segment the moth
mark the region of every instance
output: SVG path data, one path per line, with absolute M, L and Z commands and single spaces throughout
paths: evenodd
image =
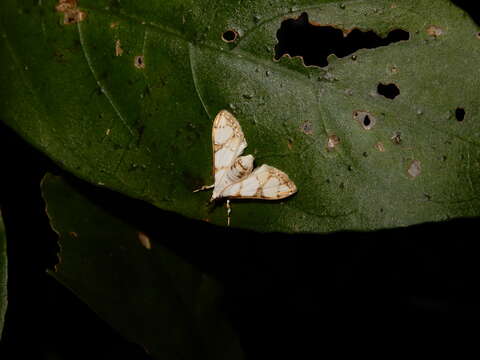
M 214 184 L 202 187 L 193 192 L 214 188 L 210 201 L 222 198 L 227 198 L 228 218 L 228 225 L 230 225 L 230 199 L 253 199 L 276 200 L 282 199 L 294 194 L 297 190 L 296 186 L 286 173 L 274 167 L 264 164 L 254 170 L 254 157 L 250 155 L 241 156 L 247 145 L 244 134 L 238 121 L 228 110 L 221 110 L 216 116 L 213 123 L 212 132 L 213 162 Z

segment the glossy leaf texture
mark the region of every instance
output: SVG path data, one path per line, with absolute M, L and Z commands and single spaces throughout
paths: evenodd
M 8 300 L 7 295 L 7 259 L 6 238 L 4 226 L 1 213 L 0 211 L 0 339 L 1 339 L 4 323 Z
M 263 231 L 324 233 L 348 229 L 369 230 L 479 215 L 480 201 L 478 194 L 480 179 L 479 73 L 480 47 L 479 29 L 467 14 L 449 1 L 405 0 L 399 2 L 379 0 L 336 1 L 250 0 L 243 1 L 169 0 L 159 1 L 73 0 L 49 1 L 3 0 L 0 6 L 0 45 L 3 56 L 0 71 L 0 118 L 66 169 L 81 178 L 193 218 L 226 226 L 226 210 L 222 201 L 209 204 L 210 192 L 192 193 L 194 189 L 213 182 L 211 131 L 213 118 L 220 109 L 229 109 L 239 120 L 249 145 L 244 154 L 254 154 L 257 166 L 266 163 L 285 171 L 298 186 L 298 194 L 281 201 L 233 201 L 232 226 Z M 328 56 L 328 66 L 305 66 L 301 57 L 284 56 L 275 61 L 276 34 L 285 19 L 295 19 L 305 12 L 312 26 L 330 26 L 343 31 L 345 37 L 355 29 L 385 38 L 393 30 L 408 32 L 408 39 L 375 48 L 363 47 L 344 57 Z M 310 47 L 322 47 L 322 38 L 312 38 Z M 391 99 L 383 92 L 394 87 L 399 93 Z
M 41 185 L 52 227 L 59 233 L 61 251 L 59 255 L 60 261 L 52 275 L 72 291 L 115 329 L 129 340 L 143 346 L 150 355 L 157 359 L 242 359 L 243 355 L 238 340 L 221 309 L 222 288 L 216 281 L 172 253 L 155 241 L 91 201 L 60 177 L 47 175 Z

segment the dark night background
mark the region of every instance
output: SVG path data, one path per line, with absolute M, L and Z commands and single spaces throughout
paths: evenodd
M 345 232 L 328 235 L 302 235 L 264 234 L 219 228 L 159 210 L 143 203 L 103 189 L 99 189 L 66 175 L 95 201 L 119 216 L 130 221 L 191 263 L 221 281 L 225 289 L 224 309 L 238 335 L 248 359 L 270 359 L 281 355 L 293 358 L 311 358 L 333 353 L 337 358 L 344 354 L 391 356 L 401 354 L 431 355 L 435 352 L 454 351 L 456 355 L 474 347 L 478 339 L 480 297 L 478 293 L 480 269 L 478 237 L 479 219 L 461 219 L 369 233 Z M 100 319 L 86 306 L 44 271 L 55 264 L 57 249 L 56 236 L 49 227 L 39 186 L 40 180 L 46 171 L 63 174 L 55 165 L 0 122 L 0 201 L 8 238 L 9 272 L 9 302 L 3 338 L 0 344 L 0 359 L 18 359 L 25 355 L 35 359 L 80 359 L 102 357 L 138 359 L 149 359 L 140 346 L 129 343 Z M 480 18 L 470 1 L 457 1 L 478 23 Z

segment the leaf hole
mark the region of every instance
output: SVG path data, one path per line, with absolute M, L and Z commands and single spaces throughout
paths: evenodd
M 145 68 L 144 56 L 143 55 L 139 55 L 134 58 L 134 64 L 137 68 L 141 69 Z
M 309 135 L 313 134 L 313 124 L 311 122 L 307 121 L 305 121 L 301 126 L 301 131 L 306 134 Z
M 226 31 L 222 34 L 222 40 L 225 42 L 230 43 L 234 42 L 237 38 L 238 37 L 238 33 L 235 30 L 231 29 Z
M 400 94 L 400 90 L 399 89 L 396 85 L 392 83 L 388 84 L 384 85 L 386 84 L 379 83 L 377 87 L 377 93 L 385 97 L 393 100 L 394 98 Z
M 371 125 L 371 121 L 369 115 L 365 115 L 365 117 L 363 119 L 363 124 L 366 128 L 367 127 Z
M 376 118 L 371 114 L 369 112 L 363 111 L 354 111 L 353 114 L 353 118 L 359 122 L 365 130 L 370 130 L 374 126 L 376 122 Z
M 461 122 L 464 120 L 465 114 L 465 110 L 463 108 L 457 107 L 455 111 L 455 116 L 457 120 L 457 121 Z
M 410 36 L 409 32 L 401 29 L 395 29 L 390 31 L 385 38 L 371 30 L 363 31 L 357 28 L 351 29 L 343 29 L 336 27 L 311 23 L 308 19 L 308 15 L 305 11 L 297 19 L 291 18 L 283 21 L 277 33 L 278 44 L 275 47 L 275 60 L 278 60 L 285 55 L 302 57 L 306 66 L 314 65 L 315 66 L 324 67 L 328 65 L 327 57 L 332 54 L 340 58 L 348 56 L 361 49 L 372 49 L 377 47 L 386 46 L 401 41 L 409 40 Z

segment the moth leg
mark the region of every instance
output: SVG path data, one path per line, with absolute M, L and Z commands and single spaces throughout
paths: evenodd
M 200 188 L 197 189 L 193 191 L 194 193 L 197 192 L 210 189 L 214 187 L 214 184 L 210 185 L 205 185 Z
M 230 218 L 231 211 L 230 201 L 228 198 L 226 203 L 227 209 L 227 226 L 231 226 L 230 225 L 231 216 Z

